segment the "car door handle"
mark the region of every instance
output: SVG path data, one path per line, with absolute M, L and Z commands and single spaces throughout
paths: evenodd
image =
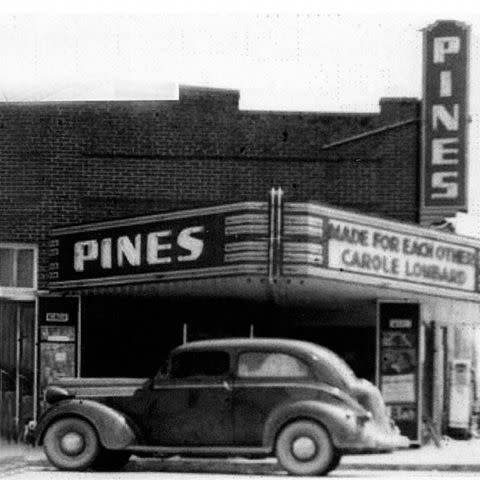
M 223 381 L 223 384 L 222 384 L 225 390 L 230 391 L 228 392 L 232 391 L 232 387 L 229 382 L 225 381 Z

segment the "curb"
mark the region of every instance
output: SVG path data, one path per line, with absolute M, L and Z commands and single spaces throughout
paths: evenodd
M 24 470 L 27 466 L 25 457 L 21 456 L 7 456 L 5 457 L 0 457 L 0 478 L 3 477 L 15 474 Z
M 133 469 L 137 470 L 148 469 L 149 466 L 164 471 L 226 473 L 255 474 L 268 474 L 285 472 L 274 458 L 266 460 L 230 459 L 232 460 L 218 459 L 188 459 L 182 458 L 160 459 L 144 459 L 136 458 L 128 464 L 128 469 Z M 394 463 L 348 462 L 348 455 L 340 464 L 336 470 L 363 470 L 386 471 L 439 471 L 480 472 L 480 461 L 478 464 L 442 463 Z
M 26 463 L 26 461 L 25 456 L 21 455 L 14 455 L 10 456 L 0 457 L 0 471 L 2 471 L 3 470 L 5 466 L 9 466 L 12 464 L 16 464 L 21 462 Z
M 351 464 L 348 463 L 344 464 L 340 464 L 337 470 L 360 470 L 383 471 L 440 471 L 463 472 L 480 472 L 480 464 L 408 464 L 410 463 L 402 464 L 370 464 L 366 463 L 358 464 Z

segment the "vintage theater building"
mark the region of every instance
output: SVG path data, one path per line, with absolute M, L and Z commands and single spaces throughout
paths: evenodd
M 466 65 L 469 28 L 455 22 L 440 22 L 425 30 L 425 87 L 423 101 L 406 98 L 381 99 L 379 113 L 312 113 L 239 111 L 237 91 L 181 87 L 176 101 L 0 104 L 0 347 L 2 436 L 15 436 L 27 419 L 37 416 L 39 395 L 46 382 L 60 376 L 103 377 L 145 377 L 157 370 L 173 346 L 196 339 L 238 336 L 296 337 L 324 345 L 341 354 L 357 373 L 379 385 L 397 423 L 414 442 L 421 442 L 423 422 L 439 431 L 455 428 L 466 430 L 473 407 L 471 381 L 476 378 L 480 326 L 479 241 L 429 228 L 431 224 L 466 208 Z M 451 404 L 464 406 L 450 412 Z

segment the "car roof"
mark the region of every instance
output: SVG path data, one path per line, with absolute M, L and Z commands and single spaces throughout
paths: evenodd
M 324 347 L 314 343 L 306 341 L 281 338 L 228 338 L 226 339 L 214 339 L 194 341 L 187 343 L 176 348 L 174 352 L 194 350 L 215 349 L 262 348 L 274 348 L 285 351 L 293 351 L 309 355 L 313 355 L 318 358 L 331 361 L 338 358 L 336 354 L 330 350 Z
M 172 353 L 195 351 L 220 349 L 235 350 L 246 348 L 253 349 L 257 348 L 262 349 L 273 348 L 286 353 L 293 352 L 305 356 L 310 356 L 313 360 L 318 361 L 325 365 L 328 365 L 340 374 L 346 379 L 355 379 L 356 375 L 344 360 L 335 353 L 327 348 L 311 342 L 306 341 L 281 338 L 260 338 L 238 338 L 216 339 L 193 341 L 182 345 L 174 349 Z
M 177 349 L 186 349 L 223 348 L 227 348 L 250 347 L 254 346 L 263 347 L 285 347 L 305 349 L 318 346 L 312 343 L 304 341 L 281 338 L 248 338 L 240 337 L 238 338 L 208 339 L 189 342 L 177 347 Z

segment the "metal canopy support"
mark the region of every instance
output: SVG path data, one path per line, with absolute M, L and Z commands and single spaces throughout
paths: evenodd
M 269 213 L 269 244 L 268 267 L 268 280 L 270 285 L 276 282 L 277 279 L 281 272 L 281 264 L 282 258 L 281 253 L 282 231 L 283 201 L 283 191 L 281 187 L 271 188 L 270 194 Z

